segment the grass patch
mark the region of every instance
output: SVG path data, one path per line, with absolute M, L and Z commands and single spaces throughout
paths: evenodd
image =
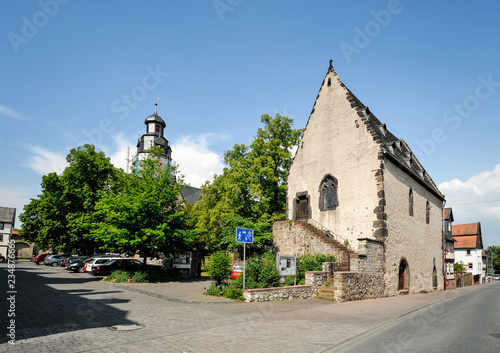
M 113 272 L 108 276 L 103 278 L 105 281 L 117 283 L 160 283 L 164 282 L 177 281 L 183 279 L 183 277 L 177 271 L 173 270 L 163 270 L 160 268 L 156 268 L 152 269 L 135 271 L 128 271 L 118 270 Z

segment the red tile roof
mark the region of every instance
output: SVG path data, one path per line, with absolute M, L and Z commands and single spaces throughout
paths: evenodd
M 480 221 L 475 223 L 464 224 L 458 225 L 452 225 L 452 238 L 457 241 L 454 245 L 456 249 L 472 249 L 476 248 L 483 249 L 481 230 Z
M 474 235 L 480 235 L 481 233 L 480 226 L 480 222 L 476 222 L 476 223 L 463 224 L 459 225 L 452 225 L 452 235 L 453 237 L 457 236 Z
M 470 236 L 463 236 L 453 237 L 456 241 L 454 245 L 455 250 L 456 249 L 465 249 L 476 248 L 477 242 L 477 237 L 476 235 L 472 235 Z

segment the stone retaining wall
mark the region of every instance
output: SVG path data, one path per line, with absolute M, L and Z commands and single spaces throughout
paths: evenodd
M 247 289 L 243 291 L 243 295 L 245 298 L 246 302 L 254 302 L 275 301 L 280 300 L 303 299 L 309 299 L 313 297 L 316 293 L 316 291 L 312 285 L 302 285 L 298 286 L 277 287 L 269 288 Z
M 325 271 L 307 271 L 305 274 L 305 284 L 307 285 L 311 285 L 315 291 L 316 294 L 319 288 L 325 284 L 328 277 L 328 273 Z
M 354 272 L 334 272 L 334 299 L 338 302 L 361 300 L 379 298 L 384 297 L 384 283 L 383 274 L 358 273 Z

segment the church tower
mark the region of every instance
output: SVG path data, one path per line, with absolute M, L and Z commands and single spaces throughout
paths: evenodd
M 137 151 L 133 165 L 134 165 L 134 174 L 140 169 L 141 162 L 146 158 L 150 148 L 153 146 L 159 146 L 163 149 L 160 157 L 160 161 L 164 168 L 170 168 L 173 162 L 171 156 L 172 151 L 169 142 L 164 136 L 164 130 L 166 126 L 164 121 L 157 113 L 157 103 L 155 103 L 155 110 L 153 114 L 147 117 L 144 123 L 146 126 L 146 133 L 139 138 L 137 144 Z

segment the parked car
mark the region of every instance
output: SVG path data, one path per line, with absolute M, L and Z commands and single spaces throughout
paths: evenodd
M 103 264 L 110 260 L 115 259 L 121 259 L 121 257 L 112 256 L 106 255 L 103 256 L 99 256 L 93 257 L 89 260 L 85 262 L 84 269 L 83 273 L 84 272 L 92 272 L 92 268 L 94 265 Z
M 500 274 L 494 274 L 493 276 L 493 280 L 500 280 Z
M 243 262 L 236 262 L 238 263 L 234 263 L 232 267 L 232 271 L 230 277 L 230 279 L 235 279 L 239 277 L 243 272 Z
M 62 260 L 68 257 L 68 255 L 58 254 L 54 255 L 51 255 L 46 257 L 44 263 L 46 266 L 50 266 L 48 265 L 55 267 L 59 266 L 61 264 Z
M 80 260 L 66 265 L 65 269 L 69 271 L 84 273 L 84 267 L 86 262 L 94 258 L 92 257 L 85 257 L 87 258 L 80 259 Z
M 43 264 L 45 259 L 49 254 L 47 253 L 43 253 L 38 255 L 32 261 L 38 265 Z
M 88 258 L 88 256 L 71 256 L 66 258 L 61 261 L 61 265 L 62 267 L 66 267 L 67 265 L 78 262 L 84 259 Z
M 143 263 L 136 259 L 126 259 L 123 258 L 119 259 L 114 259 L 110 260 L 103 264 L 97 264 L 93 265 L 92 270 L 92 274 L 95 276 L 108 275 L 117 270 L 122 270 L 129 271 L 138 270 L 144 267 Z

